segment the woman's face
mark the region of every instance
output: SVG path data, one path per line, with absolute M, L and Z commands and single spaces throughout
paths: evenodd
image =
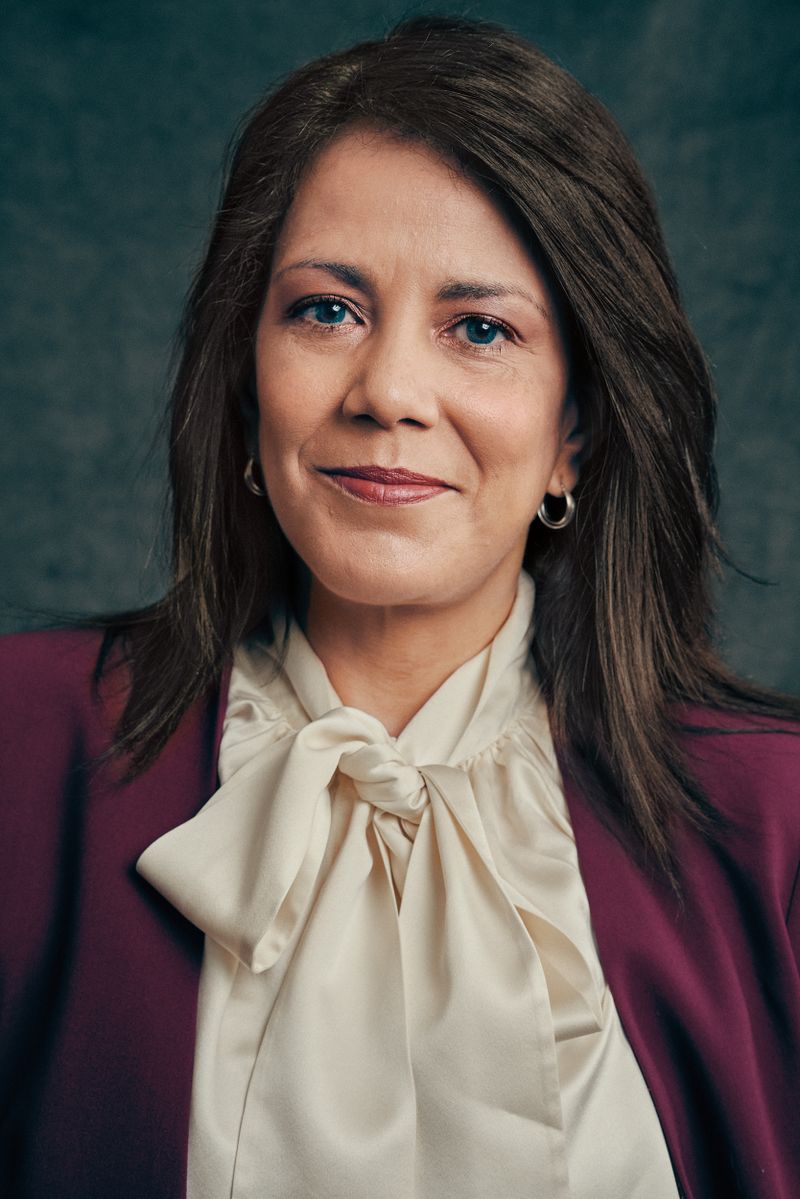
M 298 191 L 281 233 L 257 334 L 258 451 L 270 501 L 285 534 L 318 586 L 347 601 L 377 605 L 439 605 L 462 601 L 505 574 L 513 586 L 521 564 L 528 528 L 546 491 L 557 494 L 576 483 L 575 457 L 580 447 L 574 404 L 567 399 L 568 367 L 551 297 L 522 241 L 490 198 L 425 147 L 396 141 L 382 133 L 351 131 L 324 150 Z

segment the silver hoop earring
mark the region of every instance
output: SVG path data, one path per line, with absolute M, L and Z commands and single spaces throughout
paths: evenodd
M 245 484 L 250 492 L 258 497 L 262 497 L 266 496 L 266 489 L 256 481 L 255 474 L 255 459 L 251 456 L 247 461 L 244 472 L 244 478 Z
M 574 516 L 576 508 L 576 503 L 570 491 L 565 489 L 562 494 L 566 507 L 561 517 L 556 519 L 550 516 L 547 510 L 547 492 L 540 505 L 537 514 L 543 524 L 550 529 L 559 530 L 570 524 Z

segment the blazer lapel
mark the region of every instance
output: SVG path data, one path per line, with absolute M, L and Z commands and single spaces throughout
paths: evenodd
M 767 806 L 760 800 L 758 769 L 748 765 L 756 751 L 752 738 L 737 746 L 736 734 L 694 746 L 693 769 L 712 802 L 738 818 L 708 839 L 687 829 L 678 832 L 676 847 L 684 886 L 680 903 L 667 881 L 639 866 L 598 816 L 562 761 L 562 774 L 601 963 L 625 1031 L 653 1099 L 669 1149 L 676 1177 L 687 1199 L 789 1199 L 796 1194 L 799 1145 L 794 1120 L 800 1038 L 800 1001 L 797 973 L 782 951 L 788 937 L 777 883 L 785 871 L 776 858 L 784 842 L 770 825 Z M 790 792 L 792 756 L 775 785 L 784 793 Z M 735 794 L 748 816 L 743 824 L 731 799 Z
M 62 945 L 65 985 L 50 1053 L 45 1056 L 36 1138 L 39 1147 L 26 1178 L 25 1195 L 78 1194 L 84 1199 L 179 1199 L 185 1196 L 188 1140 L 198 991 L 203 945 L 202 935 L 138 876 L 134 865 L 144 848 L 167 830 L 190 818 L 217 788 L 217 758 L 227 691 L 227 675 L 212 695 L 194 705 L 153 766 L 129 784 L 120 786 L 115 765 L 88 772 L 85 793 L 78 802 L 79 845 L 70 847 L 82 862 L 70 900 L 76 907 L 68 944 Z M 102 748 L 98 726 L 90 756 Z

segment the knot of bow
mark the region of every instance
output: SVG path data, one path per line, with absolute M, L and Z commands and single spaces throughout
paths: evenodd
M 388 742 L 366 743 L 360 748 L 342 753 L 338 763 L 338 772 L 350 780 L 358 797 L 378 809 L 413 824 L 418 824 L 429 797 L 424 771 L 406 763 Z

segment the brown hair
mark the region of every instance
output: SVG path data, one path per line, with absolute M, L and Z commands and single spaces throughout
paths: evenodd
M 714 655 L 710 638 L 709 574 L 721 555 L 715 524 L 716 486 L 712 457 L 716 405 L 709 371 L 680 304 L 650 191 L 624 137 L 606 110 L 570 76 L 524 39 L 492 23 L 423 15 L 400 23 L 384 37 L 314 61 L 291 74 L 251 115 L 239 138 L 206 255 L 188 299 L 171 411 L 170 472 L 173 502 L 173 581 L 165 597 L 150 608 L 108 620 L 107 645 L 123 632 L 132 685 L 116 745 L 138 772 L 157 756 L 190 704 L 216 682 L 238 639 L 258 626 L 270 637 L 269 612 L 291 604 L 293 556 L 265 500 L 257 501 L 242 484 L 246 453 L 239 403 L 252 368 L 254 333 L 279 229 L 305 170 L 330 139 L 356 122 L 422 141 L 460 165 L 503 204 L 543 262 L 567 317 L 575 387 L 593 442 L 576 494 L 578 518 L 558 534 L 533 522 L 525 564 L 537 581 L 535 660 L 549 707 L 555 742 L 596 800 L 656 861 L 670 868 L 670 831 L 678 815 L 708 827 L 714 814 L 684 767 L 677 742 L 679 704 L 687 701 L 740 711 L 800 716 L 800 705 L 737 681 Z

